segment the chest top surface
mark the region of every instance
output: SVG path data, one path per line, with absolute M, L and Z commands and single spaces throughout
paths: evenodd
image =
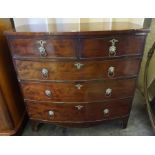
M 46 24 L 33 24 L 23 25 L 15 28 L 15 29 L 5 32 L 8 35 L 28 35 L 32 34 L 37 35 L 37 34 L 42 35 L 40 34 L 47 35 L 75 35 L 100 34 L 104 35 L 106 34 L 131 33 L 138 33 L 136 32 L 143 33 L 148 33 L 149 31 L 149 29 L 145 28 L 144 29 L 142 25 L 137 25 L 132 23 L 126 22 L 117 22 L 113 23 L 107 22 L 96 22 L 92 23 L 64 23 Z

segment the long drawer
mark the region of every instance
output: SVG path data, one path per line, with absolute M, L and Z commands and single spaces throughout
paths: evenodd
M 16 60 L 15 62 L 19 79 L 24 80 L 80 80 L 101 79 L 112 79 L 126 77 L 132 76 L 136 76 L 138 73 L 141 60 L 140 58 L 130 58 L 126 59 L 117 59 L 113 60 L 97 61 L 68 61 L 39 61 L 26 61 Z
M 11 39 L 10 42 L 10 46 L 13 53 L 13 57 L 16 58 L 22 57 L 33 58 L 51 58 L 60 57 L 70 58 L 75 57 L 76 49 L 76 43 L 74 39 L 60 39 L 46 38 L 45 36 L 45 39 L 41 40 L 39 38 L 31 39 L 32 38 L 24 39 L 20 39 L 22 38 L 16 39 Z
M 133 96 L 135 87 L 136 81 L 135 79 L 125 79 L 123 80 L 112 80 L 106 81 L 100 82 L 102 81 L 96 82 L 87 82 L 75 83 L 69 82 L 65 83 L 65 82 L 60 83 L 56 83 L 52 82 L 53 83 L 47 82 L 42 83 L 36 82 L 25 82 L 21 83 L 24 96 L 25 99 L 30 100 L 46 101 L 59 102 L 84 102 L 99 101 L 112 99 L 116 99 Z
M 59 122 L 63 121 L 68 122 L 80 122 L 91 121 L 104 120 L 108 120 L 116 118 L 123 117 L 128 115 L 131 107 L 132 99 L 133 98 L 127 98 L 129 99 L 116 100 L 105 102 L 100 103 L 96 102 L 97 103 L 81 104 L 74 103 L 70 104 L 63 104 L 61 105 L 49 103 L 27 102 L 27 107 L 28 113 L 30 118 L 33 119 L 52 122 Z

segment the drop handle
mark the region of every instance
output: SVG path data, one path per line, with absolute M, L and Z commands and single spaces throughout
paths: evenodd
M 110 110 L 109 112 L 109 108 L 108 110 L 107 108 L 103 110 L 103 114 L 105 115 L 109 114 Z
M 48 78 L 48 69 L 44 68 L 41 70 L 42 77 L 44 78 Z
M 52 95 L 52 92 L 49 90 L 45 90 L 45 95 L 49 97 L 53 96 Z
M 109 97 L 110 96 L 112 95 L 112 89 L 111 88 L 107 88 L 105 92 L 105 96 Z
M 115 56 L 116 54 L 116 45 L 115 44 L 119 41 L 115 39 L 113 39 L 108 42 L 111 42 L 111 46 L 109 48 L 109 56 Z
M 45 49 L 44 45 L 46 42 L 47 41 L 39 40 L 41 41 L 36 42 L 40 44 L 40 47 L 38 49 L 41 57 L 46 57 L 47 55 L 46 49 Z
M 115 74 L 115 67 L 111 66 L 108 68 L 108 75 L 109 77 L 113 77 Z
M 49 118 L 52 119 L 50 118 L 54 117 L 55 114 L 53 110 L 49 110 L 48 113 Z

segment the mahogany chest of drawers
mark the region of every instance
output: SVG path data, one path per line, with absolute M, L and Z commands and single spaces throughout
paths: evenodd
M 40 123 L 45 122 L 71 126 L 78 126 L 96 124 L 104 121 L 118 119 L 122 120 L 123 128 L 126 127 L 131 108 L 138 74 L 142 57 L 146 37 L 149 30 L 138 27 L 140 26 L 127 23 L 116 23 L 111 28 L 107 28 L 107 23 L 98 29 L 98 23 L 94 23 L 94 28 L 90 28 L 90 24 L 84 23 L 78 30 L 74 31 L 70 28 L 66 30 L 67 26 L 71 27 L 71 24 L 65 24 L 59 25 L 59 30 L 55 28 L 52 32 L 45 32 L 39 29 L 40 25 L 31 25 L 37 28 L 32 30 L 25 26 L 21 27 L 15 31 L 5 32 L 12 55 L 12 57 L 23 95 L 28 114 L 33 123 L 33 129 L 37 129 L 37 125 Z

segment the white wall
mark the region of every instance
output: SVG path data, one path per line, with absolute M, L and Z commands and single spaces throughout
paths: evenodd
M 42 23 L 42 24 L 46 25 L 50 23 L 75 23 L 92 22 L 131 22 L 137 24 L 143 25 L 144 18 L 14 18 L 15 26 L 18 26 L 28 24 L 38 24 Z
M 41 27 L 41 29 L 45 31 L 48 31 L 48 22 L 47 18 L 14 18 L 14 22 L 15 26 L 16 27 L 29 24 L 32 24 L 31 27 L 28 28 L 35 31 L 37 31 L 35 26 L 34 28 L 33 25 L 34 24 L 41 24 L 42 29 Z

